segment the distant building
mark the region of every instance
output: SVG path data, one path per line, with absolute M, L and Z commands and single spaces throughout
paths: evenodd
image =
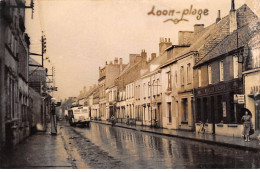
M 124 65 L 121 57 L 118 62 L 118 58 L 115 58 L 114 63 L 111 61 L 108 65 L 107 61 L 106 64 L 103 68 L 99 68 L 99 77 L 98 81 L 99 91 L 99 114 L 103 120 L 109 119 L 109 99 L 107 89 L 111 87 L 114 83 L 114 80 L 119 76 L 120 72 L 124 69 L 125 65 Z
M 134 85 L 135 87 L 134 81 L 138 79 L 141 75 L 141 70 L 142 70 L 147 67 L 147 53 L 143 49 L 141 53 L 142 54 L 130 54 L 129 57 L 129 62 L 124 69 L 116 79 L 115 82 L 116 87 L 117 85 L 118 93 L 118 101 L 116 105 L 117 113 L 118 114 L 120 114 L 119 117 L 121 120 L 121 122 L 126 122 L 127 117 L 128 118 L 134 121 L 136 117 L 135 116 L 134 95 Z

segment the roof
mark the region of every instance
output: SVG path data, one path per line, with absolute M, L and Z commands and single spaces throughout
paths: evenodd
M 227 54 L 227 53 L 238 49 L 245 46 L 249 41 L 257 32 L 258 31 L 260 31 L 260 24 L 259 22 L 258 27 L 253 33 L 251 29 L 248 25 L 246 25 L 233 32 L 232 34 L 227 37 L 219 44 L 209 53 L 195 65 L 195 68 L 201 66 L 201 65 L 218 57 L 221 55 Z
M 203 30 L 198 33 L 194 35 L 194 41 L 189 48 L 186 49 L 177 54 L 172 58 L 167 61 L 166 63 L 161 66 L 161 68 L 166 66 L 177 61 L 186 54 L 189 54 L 189 52 L 197 52 L 199 56 L 196 60 L 196 63 L 201 62 L 204 57 L 208 56 L 208 54 L 216 48 L 220 42 L 221 42 L 229 36 L 229 23 L 230 19 L 228 15 L 223 18 L 217 23 L 213 23 L 213 24 L 203 29 Z M 237 11 L 237 16 L 238 28 L 239 28 L 245 25 L 250 21 L 254 19 L 256 15 L 255 15 L 249 7 L 245 4 L 235 11 Z M 203 60 L 204 61 L 208 59 Z
M 245 46 L 248 42 L 255 34 L 257 32 L 260 30 L 260 23 L 258 18 L 251 15 L 253 13 L 248 6 L 244 4 L 243 6 L 238 9 L 238 29 L 233 32 L 226 37 L 216 46 L 202 58 L 196 63 L 195 68 L 203 64 L 208 61 L 210 61 L 214 59 L 219 56 L 227 53 Z M 240 22 L 239 16 L 242 18 L 241 16 L 243 16 L 243 21 Z M 247 20 L 247 24 L 245 21 L 246 17 L 247 17 L 251 18 Z M 244 14 L 245 16 L 241 13 L 246 11 L 250 11 Z M 257 27 L 253 27 L 254 24 Z

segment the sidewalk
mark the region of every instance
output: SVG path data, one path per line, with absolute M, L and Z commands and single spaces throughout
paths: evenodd
M 11 148 L 6 149 L 1 152 L 0 157 L 0 168 L 27 168 L 31 169 L 38 168 L 52 168 L 72 169 L 72 165 L 69 161 L 67 152 L 66 151 L 60 133 L 56 136 L 52 136 L 50 133 L 50 125 L 48 125 L 47 132 L 39 132 L 27 138 L 19 144 Z
M 225 136 L 208 134 L 201 134 L 193 132 L 176 130 L 163 129 L 159 128 L 159 129 L 152 128 L 145 126 L 132 125 L 128 125 L 120 123 L 116 123 L 116 127 L 119 127 L 126 128 L 143 132 L 145 132 L 162 135 L 173 137 L 183 138 L 206 143 L 213 144 L 237 148 L 246 150 L 255 151 L 260 151 L 260 141 L 256 140 L 257 139 L 252 140 L 249 142 L 245 142 L 242 138 L 236 137 Z M 107 125 L 111 125 L 111 123 L 107 121 L 92 121 L 92 122 L 105 124 Z

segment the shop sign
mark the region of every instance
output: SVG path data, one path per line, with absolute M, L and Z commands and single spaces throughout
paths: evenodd
M 234 103 L 243 104 L 245 103 L 245 98 L 244 94 L 234 94 Z

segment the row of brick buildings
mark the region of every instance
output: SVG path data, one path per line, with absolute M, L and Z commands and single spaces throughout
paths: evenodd
M 26 32 L 25 21 L 25 9 L 32 7 L 27 5 L 26 7 L 25 0 L 2 0 L 0 3 L 0 80 L 1 78 L 0 87 L 0 149 L 5 146 L 10 146 L 18 143 L 28 136 L 34 131 L 39 130 L 44 131 L 46 128 L 46 122 L 49 118 L 50 106 L 50 94 L 43 94 L 47 84 L 46 82 L 47 72 L 45 68 L 40 66 L 40 64 L 29 58 L 30 50 L 30 38 Z M 36 65 L 33 67 L 30 65 Z
M 260 76 L 259 69 L 260 65 L 259 42 L 259 19 L 255 13 L 245 4 L 236 10 L 234 1 L 232 0 L 229 15 L 222 18 L 219 11 L 215 22 L 205 28 L 203 24 L 196 24 L 193 31 L 179 31 L 178 41 L 178 45 L 173 45 L 169 38 L 160 38 L 159 47 L 159 54 L 152 53 L 149 60 L 144 49 L 140 54 L 129 54 L 129 64 L 123 64 L 122 59 L 115 58 L 114 62 L 107 63 L 103 68 L 99 68 L 99 75 L 98 84 L 88 90 L 82 91 L 79 97 L 82 101 L 82 105 L 89 106 L 92 117 L 107 120 L 113 115 L 117 116 L 118 122 L 126 122 L 126 120 L 137 125 L 145 125 L 150 126 L 157 120 L 160 127 L 171 129 L 176 129 L 198 131 L 204 122 L 207 133 L 234 136 L 241 136 L 242 127 L 241 120 L 242 115 L 241 110 L 246 107 L 252 112 L 252 116 L 254 127 L 258 133 L 260 129 L 260 113 L 259 96 L 260 88 L 259 84 Z

